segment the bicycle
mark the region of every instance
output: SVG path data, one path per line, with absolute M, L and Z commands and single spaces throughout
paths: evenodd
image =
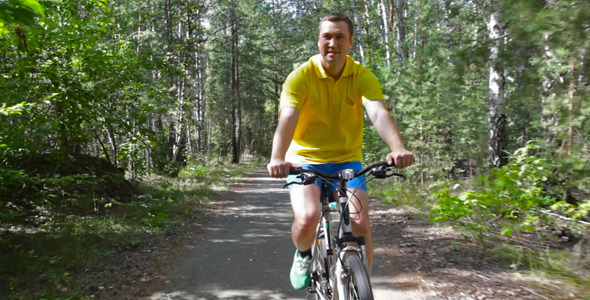
M 315 170 L 306 170 L 299 168 L 291 168 L 290 174 L 295 174 L 302 179 L 301 183 L 294 182 L 289 184 L 315 184 L 318 179 L 321 184 L 321 218 L 316 231 L 316 241 L 312 247 L 311 281 L 307 291 L 316 294 L 316 299 L 323 300 L 334 300 L 338 299 L 351 300 L 370 300 L 374 298 L 368 273 L 368 262 L 365 251 L 365 240 L 363 236 L 353 236 L 350 221 L 349 199 L 346 186 L 347 181 L 366 174 L 381 179 L 393 176 L 405 177 L 401 174 L 392 172 L 392 168 L 385 161 L 368 166 L 356 173 L 351 169 L 345 169 L 336 174 L 328 174 Z M 338 201 L 330 202 L 330 193 L 327 186 L 331 184 L 330 179 L 338 179 Z M 340 216 L 340 221 L 336 235 L 330 225 L 332 221 L 331 213 L 336 211 Z

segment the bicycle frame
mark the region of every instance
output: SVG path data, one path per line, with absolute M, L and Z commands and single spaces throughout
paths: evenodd
M 319 278 L 320 281 L 314 284 L 329 284 L 327 291 L 327 295 L 321 295 L 322 299 L 334 299 L 339 299 L 340 294 L 344 296 L 344 300 L 348 300 L 346 288 L 350 279 L 349 270 L 345 267 L 344 260 L 347 253 L 352 252 L 356 253 L 362 260 L 368 269 L 368 262 L 365 252 L 365 242 L 362 236 L 353 236 L 351 223 L 350 212 L 348 204 L 349 199 L 346 186 L 348 180 L 354 178 L 354 169 L 342 170 L 339 182 L 337 208 L 340 215 L 340 221 L 337 239 L 333 239 L 333 233 L 330 226 L 332 210 L 329 205 L 329 192 L 327 188 L 327 183 L 322 183 L 321 201 L 322 205 L 321 219 L 316 232 L 316 240 L 323 239 L 326 246 L 326 254 L 331 268 L 335 268 L 332 277 L 329 273 L 327 283 L 325 278 Z M 327 271 L 332 274 L 332 269 Z M 312 289 L 317 288 L 312 285 Z M 320 236 L 323 232 L 323 237 Z
M 321 299 L 335 299 L 333 297 L 335 289 L 335 284 L 333 276 L 330 277 L 331 269 L 335 262 L 334 255 L 334 246 L 331 225 L 331 211 L 329 199 L 330 197 L 326 182 L 322 183 L 321 196 L 321 218 L 316 231 L 316 240 L 320 246 L 320 239 L 324 241 L 323 245 L 325 246 L 326 257 L 328 261 L 328 264 L 324 266 L 326 269 L 325 277 L 317 278 L 312 281 L 312 285 L 309 287 L 315 292 L 316 286 L 314 285 L 321 284 L 321 291 L 326 291 L 326 295 L 320 293 Z M 318 259 L 316 253 L 314 253 L 314 259 Z

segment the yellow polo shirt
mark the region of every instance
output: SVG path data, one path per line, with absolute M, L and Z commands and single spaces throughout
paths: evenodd
M 320 60 L 320 55 L 316 55 L 293 71 L 287 78 L 283 86 L 280 101 L 280 108 L 287 107 L 293 107 L 299 109 L 299 117 L 292 141 L 286 155 L 286 161 L 293 163 L 315 164 L 322 163 L 355 161 L 360 161 L 362 157 L 363 128 L 364 118 L 362 105 L 367 101 L 383 99 L 381 86 L 376 76 L 370 71 L 348 56 L 341 77 L 336 81 L 325 72 Z

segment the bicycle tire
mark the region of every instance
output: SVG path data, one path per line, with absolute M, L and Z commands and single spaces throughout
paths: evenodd
M 348 283 L 347 292 L 349 295 L 348 299 L 357 300 L 374 300 L 373 295 L 368 273 L 360 257 L 355 253 L 348 253 L 345 258 L 345 263 L 350 269 L 350 274 Z

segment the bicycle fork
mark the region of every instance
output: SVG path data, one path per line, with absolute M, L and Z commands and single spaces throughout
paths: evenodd
M 351 253 L 359 256 L 368 271 L 368 261 L 366 256 L 365 243 L 364 237 L 360 236 L 354 236 L 352 232 L 350 213 L 348 205 L 349 198 L 347 194 L 346 182 L 354 177 L 354 171 L 350 169 L 340 171 L 340 178 L 345 180 L 340 180 L 339 191 L 339 201 L 341 214 L 342 218 L 340 224 L 340 228 L 337 243 L 340 250 L 337 254 L 338 258 L 335 268 L 335 272 L 337 292 L 333 299 L 349 300 L 350 296 L 348 288 L 352 279 L 350 270 L 345 263 L 347 255 Z
M 359 255 L 366 269 L 369 270 L 367 255 L 366 257 L 365 242 L 364 237 L 360 236 L 359 237 L 353 236 L 351 222 L 349 206 L 348 207 L 349 198 L 347 194 L 347 181 L 354 178 L 354 170 L 350 169 L 345 169 L 340 172 L 340 177 L 345 180 L 340 181 L 338 193 L 339 193 L 339 198 L 340 210 L 342 218 L 340 226 L 339 243 L 339 249 L 345 250 L 350 243 L 355 243 L 360 247 L 360 252 L 358 248 L 355 250 Z

